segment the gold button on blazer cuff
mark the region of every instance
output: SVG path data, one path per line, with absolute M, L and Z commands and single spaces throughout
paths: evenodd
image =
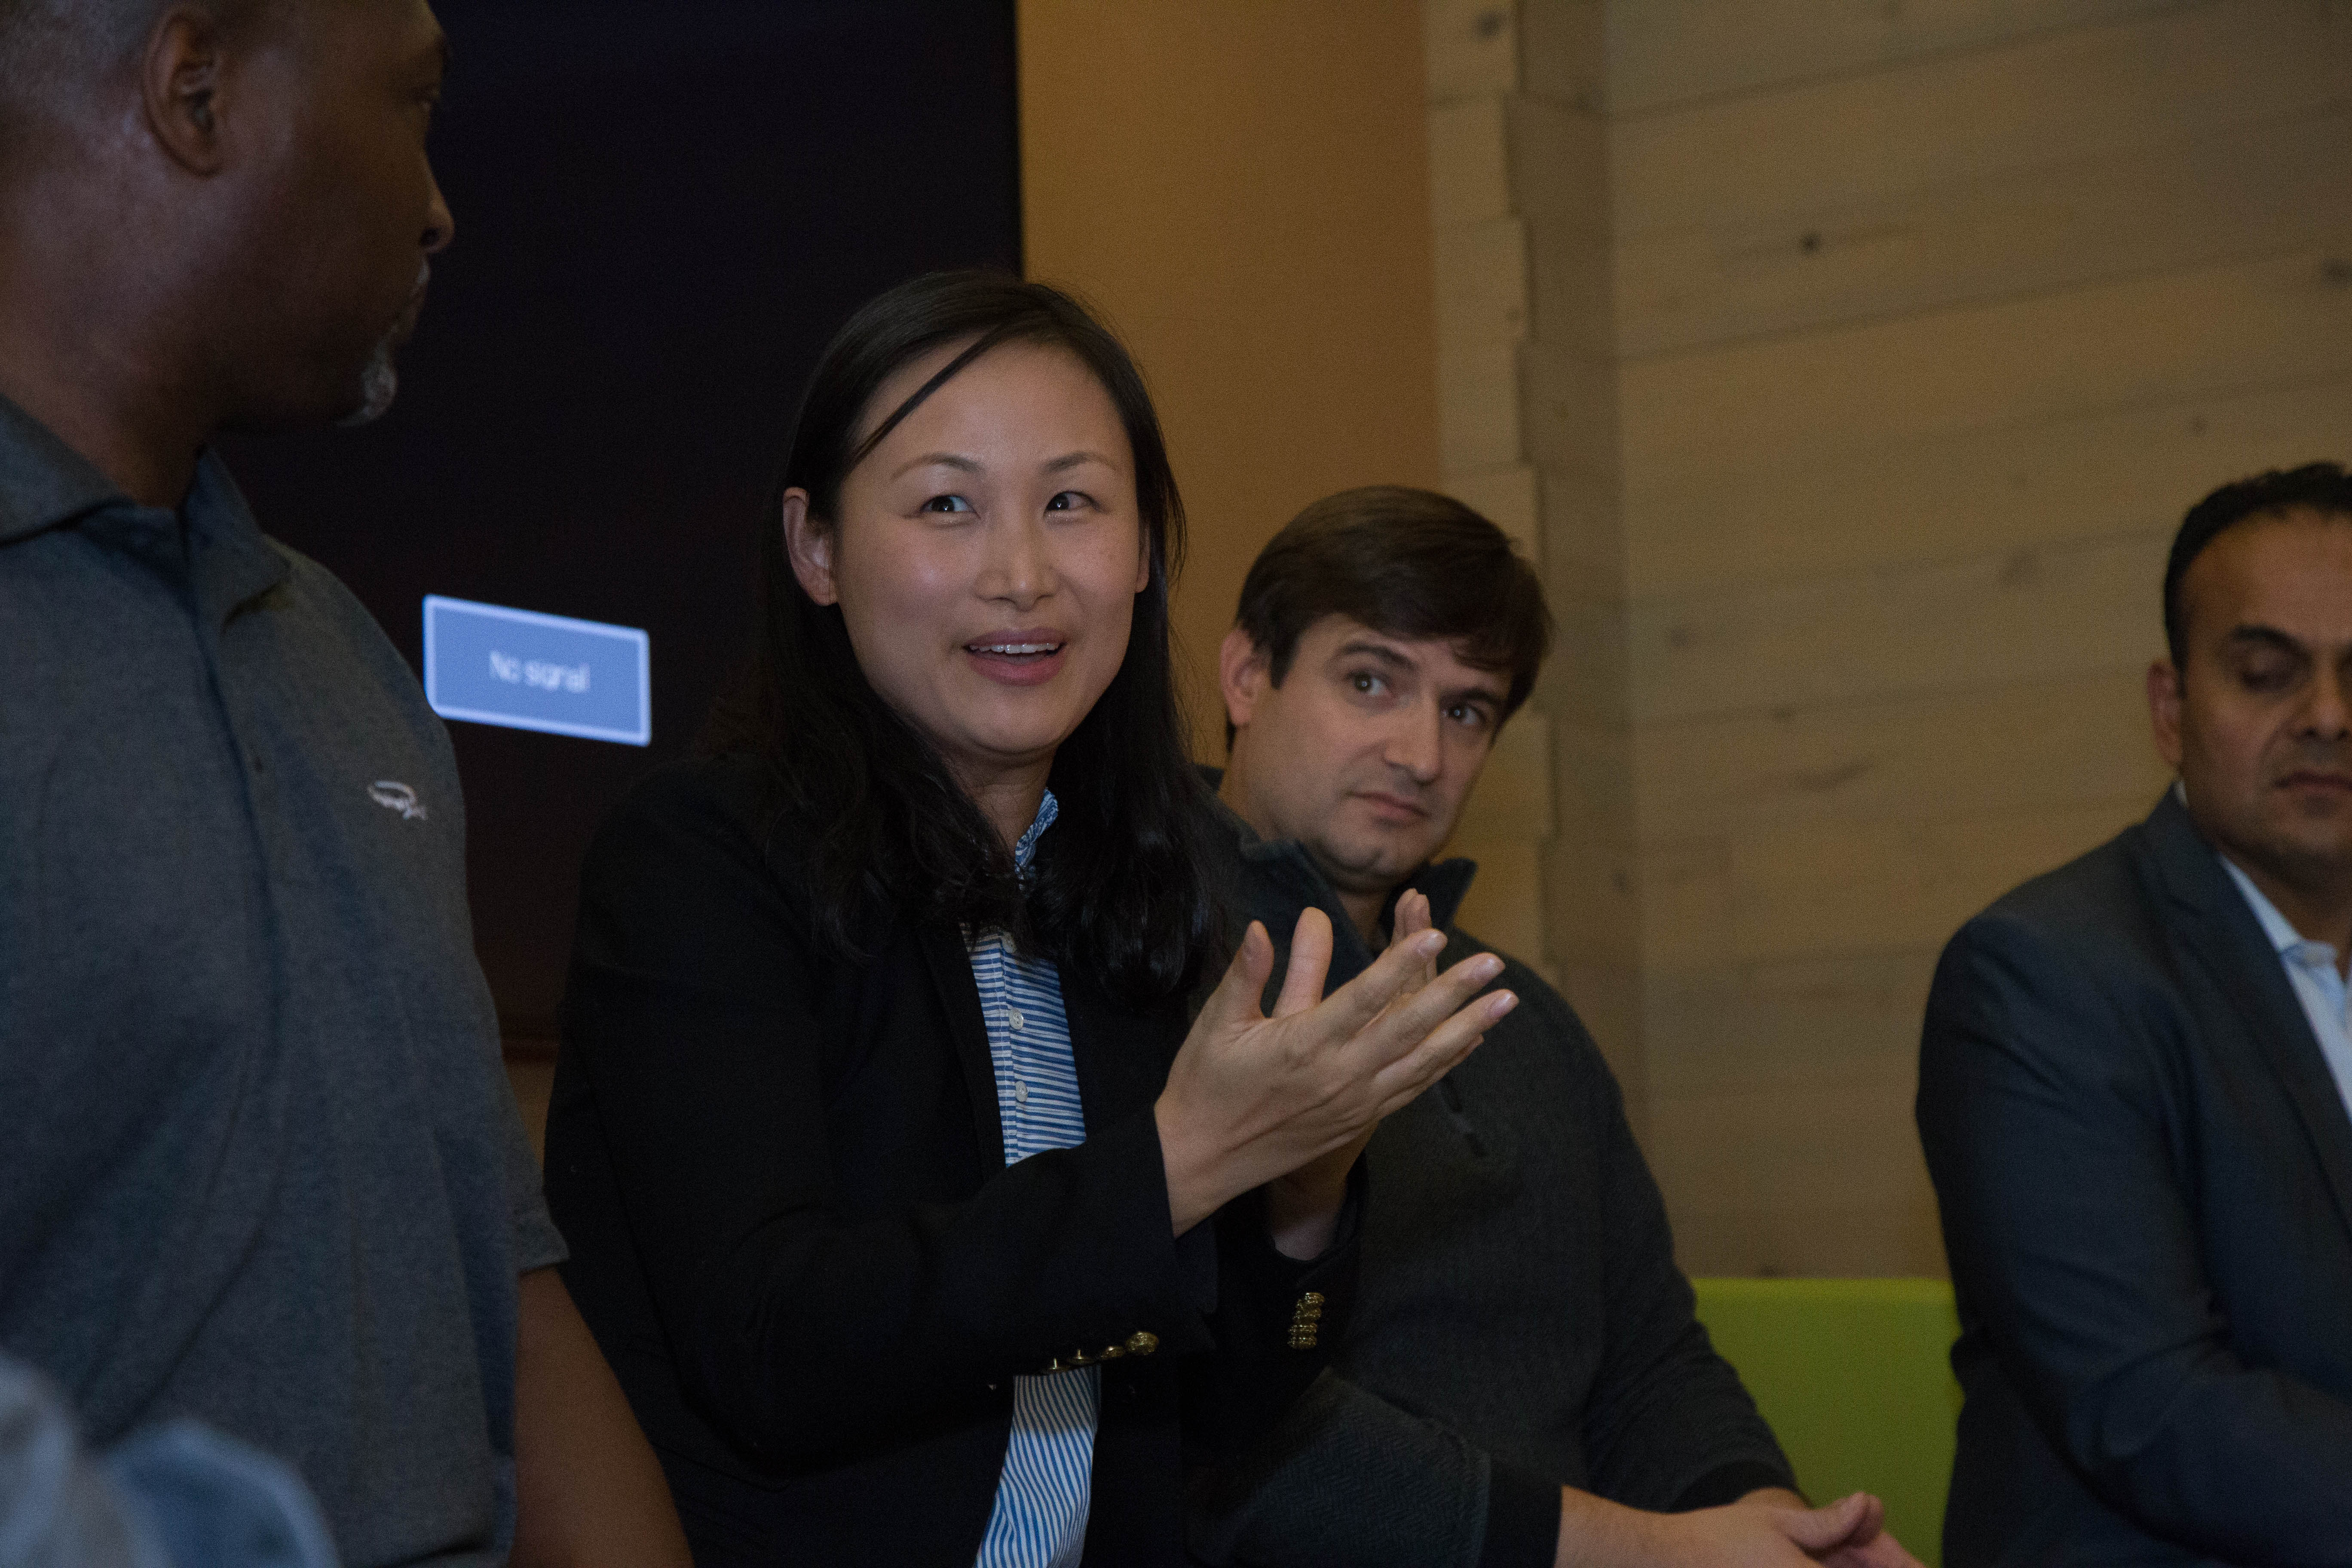
M 1143 1356 L 1151 1354 L 1159 1346 L 1159 1337 L 1149 1331 L 1139 1331 L 1130 1335 L 1124 1342 L 1106 1346 L 1097 1353 L 1080 1349 L 1049 1362 L 1037 1375 L 1046 1375 L 1097 1364 L 1101 1362 L 1121 1359 L 1129 1354 Z
M 1319 1291 L 1304 1292 L 1295 1306 L 1286 1338 L 1287 1347 L 1297 1352 L 1318 1349 L 1320 1321 L 1326 1300 Z

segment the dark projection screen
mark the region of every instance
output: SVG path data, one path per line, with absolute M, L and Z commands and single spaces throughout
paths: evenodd
M 372 610 L 413 666 L 422 663 L 422 600 L 430 594 L 644 629 L 650 637 L 652 742 L 639 747 L 457 721 L 449 724 L 467 791 L 476 938 L 511 1047 L 551 1040 L 573 922 L 580 859 L 600 818 L 645 769 L 686 753 L 711 700 L 747 656 L 753 624 L 753 545 L 801 386 L 824 342 L 858 302 L 895 281 L 940 267 L 1019 264 L 1019 197 L 1012 0 L 453 0 L 436 8 L 455 47 L 449 89 L 433 133 L 434 163 L 457 220 L 390 415 L 362 430 L 236 441 L 227 455 L 267 530 L 334 570 Z

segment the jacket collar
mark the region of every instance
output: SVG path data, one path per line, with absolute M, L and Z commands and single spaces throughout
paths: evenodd
M 2178 789 L 2168 790 L 2141 827 L 2156 878 L 2190 934 L 2186 957 L 2211 973 L 2243 1017 L 2265 1062 L 2284 1086 L 2336 1199 L 2340 1218 L 2352 1230 L 2352 1118 L 2268 934 L 2224 868 L 2219 852 L 2197 828 Z
M 973 1110 L 976 1131 L 983 1156 L 1000 1169 L 1005 1164 L 1003 1127 L 998 1106 L 992 1061 L 985 1029 L 982 1004 L 969 952 L 959 931 L 950 925 L 928 924 L 919 934 L 919 944 L 946 1014 L 952 1040 Z M 1077 1030 L 1072 1030 L 1075 1051 Z

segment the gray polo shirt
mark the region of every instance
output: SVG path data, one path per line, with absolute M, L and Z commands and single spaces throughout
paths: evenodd
M 139 507 L 24 412 L 0 399 L 0 1346 L 62 1384 L 94 1444 L 172 1415 L 192 1415 L 293 1462 L 319 1497 L 347 1564 L 502 1562 L 512 1533 L 513 1370 L 519 1273 L 562 1258 L 499 1058 L 494 1010 L 470 946 L 459 784 L 445 731 L 376 624 L 328 572 L 263 536 L 218 459 L 207 454 L 179 512 Z

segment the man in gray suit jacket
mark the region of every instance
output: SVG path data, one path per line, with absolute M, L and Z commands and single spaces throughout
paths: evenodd
M 2352 1563 L 2352 1055 L 2344 974 L 2352 946 L 2352 476 L 2327 463 L 2225 486 L 2191 510 L 2175 542 L 2164 588 L 2168 654 L 2147 677 L 2157 746 L 2180 777 L 2146 821 L 2094 852 L 2009 894 L 1962 929 L 1943 955 L 1926 1015 L 1916 1117 L 1938 1196 L 1964 1331 L 1952 1357 L 1966 1393 L 1946 1530 L 1946 1563 Z

